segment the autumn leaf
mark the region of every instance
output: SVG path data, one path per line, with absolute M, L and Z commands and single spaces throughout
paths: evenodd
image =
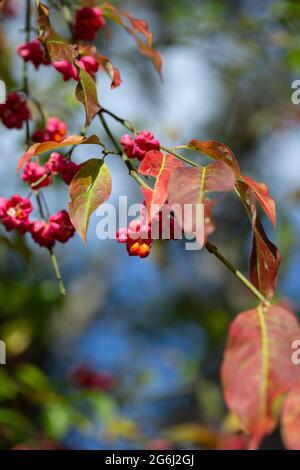
M 256 198 L 259 202 L 264 211 L 271 221 L 274 226 L 276 225 L 276 208 L 275 201 L 270 197 L 267 185 L 263 183 L 260 183 L 255 181 L 249 177 L 241 175 L 240 179 L 252 190 Z
M 251 439 L 249 447 L 253 449 L 257 448 L 265 435 L 273 431 L 277 424 L 278 418 L 274 413 L 274 404 L 295 382 L 300 376 L 300 369 L 291 362 L 291 344 L 300 334 L 300 330 L 298 321 L 294 314 L 280 306 L 265 307 L 261 305 L 256 309 L 249 310 L 238 315 L 231 325 L 222 365 L 221 376 L 225 400 L 230 410 L 238 416 L 245 431 L 250 434 Z
M 111 89 L 115 89 L 121 85 L 122 81 L 119 69 L 114 66 L 113 65 L 111 61 L 106 57 L 98 53 L 95 56 L 95 57 L 98 63 L 104 71 L 108 74 L 111 79 Z
M 248 183 L 239 182 L 236 187 L 238 193 L 244 204 L 251 222 L 253 232 L 252 249 L 250 259 L 250 277 L 252 282 L 259 290 L 259 291 L 269 299 L 273 297 L 276 287 L 276 281 L 281 259 L 280 253 L 278 249 L 267 237 L 262 224 L 257 214 L 256 201 L 256 195 L 252 189 L 246 184 Z
M 89 125 L 94 117 L 99 111 L 101 109 L 98 102 L 97 93 L 96 83 L 92 76 L 84 70 L 80 68 L 79 73 L 79 80 L 78 84 L 76 88 L 76 97 L 78 101 L 82 103 L 85 109 L 86 114 L 86 118 L 85 127 L 89 126 Z
M 189 142 L 190 143 L 186 146 L 190 149 L 207 155 L 216 160 L 220 160 L 226 163 L 233 170 L 236 175 L 240 175 L 240 168 L 235 156 L 231 149 L 226 145 L 217 141 L 203 141 L 194 139 Z
M 86 236 L 91 214 L 102 204 L 109 198 L 112 188 L 111 176 L 107 167 L 103 160 L 97 159 L 90 159 L 81 165 L 79 170 L 71 182 L 69 190 L 71 200 L 69 204 L 69 214 L 73 225 L 84 241 L 86 241 Z
M 276 206 L 274 201 L 269 194 L 267 185 L 255 181 L 250 177 L 242 175 L 240 171 L 240 167 L 236 158 L 232 150 L 226 145 L 217 141 L 202 141 L 194 139 L 189 142 L 187 147 L 191 149 L 202 153 L 209 156 L 214 159 L 224 161 L 234 172 L 238 181 L 245 183 L 254 193 L 256 198 L 274 226 L 276 225 Z
M 298 381 L 289 391 L 283 402 L 281 413 L 281 432 L 282 438 L 286 448 L 289 450 L 300 450 L 300 381 Z
M 122 82 L 119 69 L 114 66 L 110 60 L 110 59 L 103 55 L 98 52 L 95 46 L 91 45 L 84 44 L 84 45 L 80 44 L 79 51 L 81 55 L 88 55 L 92 56 L 96 60 L 100 67 L 102 69 L 108 74 L 111 80 L 111 89 L 118 87 Z
M 225 192 L 233 189 L 235 182 L 235 177 L 233 171 L 224 162 L 220 161 L 204 167 L 190 168 L 185 167 L 179 168 L 173 172 L 170 178 L 168 192 L 168 201 L 170 206 L 174 208 L 178 222 L 187 233 L 191 229 L 193 233 L 197 233 L 197 225 L 196 221 L 197 213 L 196 208 L 201 204 L 206 205 L 204 216 L 207 223 L 205 229 L 205 238 L 214 231 L 214 224 L 211 218 L 211 211 L 215 201 L 211 205 L 206 195 L 211 192 Z M 188 221 L 185 215 L 186 208 L 194 208 L 189 216 L 193 219 Z M 199 241 L 203 245 L 203 230 L 201 230 Z M 176 206 L 180 207 L 180 211 L 176 209 Z
M 168 185 L 171 174 L 178 168 L 182 167 L 183 165 L 177 158 L 172 155 L 168 155 L 156 150 L 154 150 L 146 153 L 146 154 L 138 169 L 139 173 L 156 178 L 155 184 L 153 190 L 143 190 L 147 209 L 151 215 L 151 219 L 159 210 L 166 201 L 168 197 Z
M 143 55 L 151 59 L 156 69 L 161 77 L 162 67 L 162 58 L 159 52 L 152 46 L 153 36 L 146 21 L 134 17 L 127 12 L 121 11 L 109 3 L 106 2 L 100 6 L 106 16 L 124 28 L 135 39 L 139 52 Z
M 77 46 L 71 44 L 52 28 L 49 18 L 49 12 L 47 7 L 43 3 L 39 2 L 37 7 L 39 16 L 38 19 L 39 31 L 39 35 L 40 39 L 44 46 L 52 62 L 57 61 L 63 61 L 65 60 L 71 63 L 73 63 L 78 54 Z
M 88 137 L 73 135 L 66 138 L 59 142 L 55 141 L 49 141 L 41 143 L 37 143 L 33 144 L 19 160 L 18 165 L 18 172 L 23 168 L 25 164 L 35 157 L 43 153 L 67 146 L 75 146 L 85 144 L 94 144 L 99 145 L 100 141 L 98 137 L 94 135 Z

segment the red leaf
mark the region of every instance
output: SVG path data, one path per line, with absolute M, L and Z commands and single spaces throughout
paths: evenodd
M 274 200 L 268 195 L 268 187 L 263 183 L 258 183 L 249 177 L 241 175 L 239 165 L 235 156 L 231 149 L 226 145 L 217 141 L 202 141 L 194 139 L 187 146 L 192 150 L 198 151 L 215 159 L 223 161 L 229 165 L 235 173 L 238 179 L 246 184 L 250 188 L 253 190 L 257 199 L 260 203 L 263 209 L 270 219 L 274 226 L 276 225 L 276 208 Z
M 276 225 L 276 208 L 275 201 L 270 197 L 268 192 L 268 188 L 266 184 L 257 182 L 249 177 L 245 176 L 241 176 L 241 180 L 250 188 L 251 188 L 254 193 L 256 198 L 271 221 L 274 226 Z
M 200 152 L 211 157 L 216 160 L 221 160 L 228 164 L 233 171 L 238 175 L 240 174 L 240 168 L 235 156 L 231 149 L 226 145 L 217 141 L 203 141 L 194 139 L 189 142 L 188 147 L 193 150 Z
M 281 414 L 281 432 L 284 444 L 287 449 L 292 450 L 300 450 L 300 380 L 290 389 L 283 403 Z
M 299 324 L 294 314 L 279 306 L 273 306 L 267 309 L 260 306 L 256 309 L 249 310 L 238 315 L 231 325 L 223 361 L 221 376 L 225 400 L 230 410 L 238 415 L 242 425 L 251 437 L 250 448 L 257 448 L 265 435 L 271 432 L 276 426 L 278 417 L 274 415 L 274 402 L 291 387 L 300 376 L 300 369 L 293 365 L 291 359 L 291 343 L 300 336 Z
M 180 167 L 184 166 L 177 158 L 172 155 L 167 155 L 155 150 L 146 153 L 145 157 L 141 163 L 138 172 L 146 176 L 151 176 L 156 178 L 155 185 L 153 191 L 149 190 L 144 190 L 146 206 L 152 218 L 158 212 L 160 207 L 165 203 L 168 197 L 168 187 L 169 179 L 173 171 Z
M 100 144 L 100 141 L 98 137 L 94 135 L 87 137 L 74 135 L 68 137 L 60 142 L 53 141 L 49 141 L 41 143 L 37 143 L 31 146 L 23 156 L 19 159 L 17 172 L 19 172 L 24 166 L 25 164 L 33 158 L 43 153 L 54 150 L 61 147 L 68 146 L 72 146 L 84 144 Z
M 81 54 L 93 56 L 101 68 L 108 74 L 111 79 L 111 88 L 113 89 L 119 86 L 122 82 L 120 74 L 119 69 L 115 67 L 110 60 L 105 56 L 97 52 L 95 46 L 86 45 L 82 46 L 82 44 L 79 49 Z
M 281 260 L 280 252 L 277 248 L 267 237 L 263 227 L 257 214 L 256 203 L 256 195 L 252 189 L 245 183 L 239 182 L 236 187 L 237 190 L 245 206 L 252 225 L 253 233 L 252 251 L 250 258 L 250 277 L 252 282 L 260 291 L 264 295 L 270 300 L 273 296 L 275 291 L 277 275 Z
M 162 60 L 161 56 L 157 50 L 152 47 L 152 34 L 148 27 L 148 23 L 144 20 L 138 19 L 134 17 L 127 12 L 122 11 L 118 9 L 109 3 L 106 2 L 100 6 L 106 16 L 107 16 L 112 20 L 123 27 L 129 34 L 133 36 L 136 42 L 139 52 L 144 55 L 151 59 L 156 69 L 161 76 L 162 64 Z
M 251 256 L 250 257 L 250 277 L 252 282 L 268 299 L 272 298 L 276 289 L 276 285 L 277 275 L 281 259 L 280 253 L 276 246 L 268 239 L 259 218 L 257 218 L 254 228 Z
M 209 165 L 205 167 L 189 168 L 185 167 L 176 169 L 171 176 L 169 183 L 169 190 L 168 201 L 171 207 L 173 206 L 179 223 L 186 232 L 190 232 L 191 226 L 193 233 L 198 233 L 196 220 L 197 214 L 197 205 L 201 204 L 205 204 L 205 211 L 204 215 L 206 223 L 205 230 L 205 238 L 214 231 L 215 226 L 211 218 L 211 213 L 215 200 L 211 205 L 206 195 L 210 192 L 218 192 L 229 191 L 233 189 L 235 182 L 235 177 L 233 171 L 224 162 L 220 161 Z M 193 220 L 187 220 L 188 215 L 185 217 L 185 211 L 186 205 L 193 208 L 191 216 Z M 200 229 L 199 236 L 199 241 L 202 245 L 203 237 L 203 230 Z M 176 205 L 180 206 L 180 211 L 176 210 Z

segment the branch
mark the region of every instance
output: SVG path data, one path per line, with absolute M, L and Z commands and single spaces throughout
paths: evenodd
M 58 263 L 52 248 L 49 249 L 51 260 L 54 270 L 61 294 L 65 296 L 66 292 L 62 279 L 59 268 Z M 24 27 L 25 35 L 25 42 L 30 42 L 31 22 L 31 0 L 26 0 L 25 29 Z M 30 94 L 28 74 L 28 63 L 24 60 L 23 69 L 23 90 L 26 95 L 26 97 L 30 99 Z M 37 202 L 40 216 L 43 221 L 47 221 L 44 211 L 41 198 L 41 194 L 39 190 L 33 192 Z M 30 129 L 29 120 L 27 120 L 25 126 L 26 124 L 25 133 L 25 140 L 26 146 L 30 146 Z
M 250 280 L 249 280 L 223 255 L 219 252 L 218 248 L 209 242 L 206 242 L 205 246 L 209 253 L 213 254 L 215 256 L 234 274 L 262 303 L 267 306 L 270 306 L 270 303 L 266 297 L 264 297 L 262 293 L 252 284 Z

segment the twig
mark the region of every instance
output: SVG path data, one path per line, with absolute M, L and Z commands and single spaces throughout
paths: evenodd
M 59 269 L 58 263 L 52 248 L 49 249 L 51 260 L 54 270 L 61 294 L 65 295 L 66 293 Z M 26 0 L 25 28 L 25 41 L 28 42 L 30 41 L 31 24 L 31 0 Z M 26 95 L 26 97 L 30 99 L 30 95 L 28 75 L 28 63 L 24 61 L 23 70 L 23 90 Z M 46 221 L 47 219 L 44 213 L 43 207 L 41 199 L 41 194 L 39 190 L 34 191 L 35 197 L 37 202 L 40 215 L 43 221 Z M 30 144 L 30 131 L 29 120 L 27 120 L 25 130 L 26 134 L 25 139 L 27 148 Z
M 270 306 L 270 302 L 268 300 L 239 270 L 223 255 L 219 252 L 218 248 L 209 242 L 206 242 L 205 246 L 209 253 L 210 253 L 217 257 L 235 276 L 266 306 Z

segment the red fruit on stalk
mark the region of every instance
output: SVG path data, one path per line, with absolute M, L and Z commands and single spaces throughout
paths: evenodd
M 50 157 L 46 165 L 47 168 L 53 175 L 60 174 L 64 182 L 69 185 L 75 175 L 79 170 L 80 166 L 69 160 L 65 156 L 55 152 L 50 155 Z
M 38 38 L 36 39 L 30 42 L 25 43 L 21 45 L 17 48 L 18 54 L 22 57 L 25 62 L 32 62 L 37 69 L 41 65 L 48 65 L 51 63 L 45 56 L 45 52 Z
M 124 151 L 129 158 L 136 158 L 140 161 L 142 161 L 146 153 L 151 150 L 160 150 L 160 142 L 155 138 L 153 133 L 152 133 L 147 130 L 144 130 L 137 134 L 134 139 L 128 134 L 123 135 L 120 142 L 123 147 Z
M 34 221 L 29 225 L 29 230 L 34 241 L 39 245 L 43 247 L 51 248 L 53 247 L 55 243 L 55 239 L 51 223 L 44 221 Z
M 59 119 L 58 117 L 50 117 L 47 122 L 45 129 L 39 130 L 35 132 L 32 136 L 32 141 L 39 143 L 50 141 L 60 142 L 66 137 L 67 133 L 67 124 Z
M 22 176 L 22 180 L 29 183 L 35 190 L 44 187 L 48 186 L 52 183 L 52 179 L 48 172 L 47 168 L 35 162 L 29 162 L 24 168 Z
M 27 120 L 31 119 L 31 115 L 26 102 L 24 98 L 23 98 L 18 94 L 14 92 L 7 95 L 7 99 L 5 104 L 0 104 L 0 119 L 7 128 L 12 129 L 12 128 L 21 129 L 23 125 Z
M 74 32 L 76 39 L 92 41 L 95 39 L 97 31 L 105 26 L 106 23 L 101 9 L 96 7 L 92 8 L 88 7 L 84 7 L 78 10 L 77 9 L 74 28 Z
M 56 214 L 52 215 L 49 219 L 55 239 L 61 243 L 65 243 L 75 234 L 75 230 L 71 222 L 68 212 L 63 210 Z
M 98 63 L 93 56 L 85 55 L 87 56 L 83 56 L 77 61 L 77 65 L 91 75 L 94 76 L 94 74 L 96 74 L 99 68 L 99 64 Z
M 47 222 L 45 221 L 35 221 L 31 223 L 28 230 L 29 230 L 31 234 L 34 241 L 41 246 L 49 248 L 53 247 L 56 241 L 58 241 L 62 243 L 66 243 L 74 234 L 75 230 L 66 211 L 62 210 L 56 214 L 52 215 Z
M 78 82 L 79 78 L 78 72 L 74 64 L 72 64 L 65 60 L 66 61 L 55 61 L 54 60 L 53 65 L 56 70 L 63 75 L 63 80 L 65 81 L 69 81 L 70 79 L 74 79 Z
M 32 206 L 30 200 L 26 198 L 22 198 L 21 196 L 16 194 L 11 197 L 10 199 L 0 198 L 0 218 L 3 224 L 7 231 L 15 229 L 23 234 L 28 230 L 29 226 L 29 216 L 32 211 Z

